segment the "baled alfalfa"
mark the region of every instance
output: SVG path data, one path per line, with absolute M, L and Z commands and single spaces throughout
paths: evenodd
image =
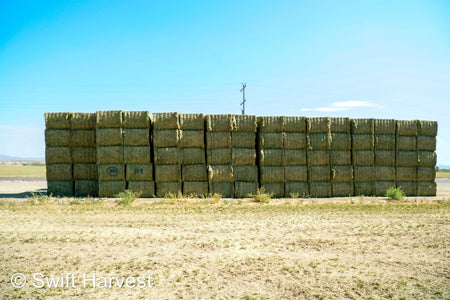
M 257 117 L 257 122 L 259 131 L 262 132 L 282 133 L 284 130 L 285 117 L 281 116 L 260 116 L 262 117 Z
M 305 117 L 297 116 L 287 116 L 285 117 L 284 118 L 284 132 L 289 133 L 306 133 L 307 130 L 306 119 Z
M 332 195 L 331 183 L 329 182 L 309 182 L 309 191 L 310 197 L 317 198 L 327 197 L 331 197 Z
M 352 150 L 373 150 L 374 148 L 374 135 L 370 134 L 354 134 L 351 136 L 352 144 Z
M 124 146 L 124 163 L 127 164 L 150 164 L 151 162 L 150 151 L 150 147 L 148 146 Z
M 436 136 L 437 134 L 438 128 L 438 124 L 436 121 L 432 121 L 418 120 L 418 134 L 421 135 L 432 136 Z
M 418 125 L 417 120 L 397 120 L 396 123 L 397 127 L 397 131 L 396 132 L 397 136 L 417 136 L 418 130 Z
M 270 194 L 272 197 L 277 198 L 281 198 L 285 197 L 285 183 L 268 183 L 266 184 L 261 184 L 261 189 L 264 189 L 264 193 Z
M 436 196 L 437 190 L 437 186 L 435 182 L 417 182 L 417 195 L 420 196 Z
M 94 130 L 72 130 L 71 132 L 70 145 L 72 147 L 96 147 L 96 131 Z
M 287 149 L 289 150 L 284 150 L 284 165 L 287 166 L 306 165 L 307 163 L 307 151 L 305 150 L 291 150 Z
M 106 164 L 115 163 L 122 164 L 124 161 L 124 157 L 123 146 L 98 146 L 97 149 L 97 164 Z M 83 148 L 86 149 L 91 149 L 89 148 Z
M 206 162 L 206 156 L 205 149 L 199 148 L 181 148 L 180 151 L 181 158 L 181 162 L 183 165 L 196 164 L 205 164 Z
M 331 179 L 331 171 L 330 166 L 309 166 L 308 169 L 308 181 L 311 182 L 315 182 L 328 181 L 328 183 Z
M 375 169 L 375 180 L 378 181 L 395 181 L 396 174 L 396 170 L 395 167 L 387 166 L 376 166 Z
M 398 189 L 399 188 L 404 192 L 406 196 L 416 196 L 417 194 L 417 183 L 414 181 L 396 181 L 396 185 Z
M 153 164 L 127 164 L 126 167 L 126 180 L 129 181 L 153 181 Z
M 282 149 L 284 144 L 284 133 L 280 133 L 278 132 L 274 133 L 270 132 L 259 132 L 258 135 L 258 144 L 260 149 Z
M 113 197 L 117 197 L 118 194 L 126 190 L 126 182 L 123 180 L 118 180 L 116 181 L 99 181 L 98 184 L 98 193 L 99 197 L 108 197 L 112 198 Z
M 165 129 L 161 130 L 157 129 L 153 129 L 152 133 L 153 145 L 155 147 L 177 147 L 179 146 L 180 138 L 180 131 L 176 129 Z
M 75 163 L 73 166 L 73 176 L 75 180 L 98 180 L 98 168 L 96 164 L 94 163 L 84 163 L 78 164 L 80 163 Z
M 118 110 L 114 111 L 97 111 L 96 113 L 96 117 L 97 127 L 100 128 L 121 128 L 123 124 L 122 111 Z
M 169 112 L 165 113 L 153 113 L 153 129 L 160 130 L 169 130 L 178 129 L 180 128 L 179 124 L 178 113 L 176 112 Z
M 374 137 L 375 145 L 375 149 L 378 150 L 394 150 L 396 147 L 396 136 L 394 135 L 377 135 Z
M 256 116 L 250 115 L 233 115 L 231 116 L 233 125 L 232 130 L 234 132 L 251 132 L 256 133 L 257 129 L 257 125 Z
M 96 163 L 97 161 L 97 148 L 95 147 L 73 147 L 71 148 L 72 156 L 72 162 L 75 163 Z M 121 146 L 120 149 L 122 148 Z
M 351 135 L 347 133 L 333 133 L 331 134 L 331 138 L 330 149 L 333 150 L 350 150 L 351 148 Z
M 430 136 L 421 135 L 417 136 L 417 150 L 422 151 L 435 151 L 436 149 L 436 136 Z
M 134 192 L 140 193 L 140 198 L 150 198 L 155 196 L 155 183 L 152 181 L 133 181 L 128 181 L 128 185 L 127 189 Z
M 150 113 L 147 111 L 124 111 L 123 114 L 123 127 L 126 128 L 142 128 L 140 129 L 150 128 L 150 124 L 151 120 Z
M 285 181 L 287 182 L 291 181 L 292 182 L 307 182 L 308 176 L 308 167 L 306 166 L 286 166 L 284 167 L 285 173 Z
M 375 155 L 375 165 L 378 166 L 395 166 L 395 151 L 393 150 L 376 150 L 374 151 Z
M 415 151 L 397 151 L 396 154 L 396 166 L 401 167 L 416 167 L 418 164 L 418 153 Z
M 175 182 L 156 182 L 156 196 L 161 198 L 162 197 L 166 197 L 170 194 L 173 195 L 177 195 L 181 193 L 182 191 L 182 184 L 179 180 Z
M 234 183 L 232 182 L 213 182 L 209 184 L 209 191 L 211 195 L 213 195 L 217 194 L 224 198 L 233 198 L 234 196 Z
M 181 166 L 179 165 L 155 165 L 155 182 L 172 182 L 181 181 Z
M 333 133 L 345 133 L 350 134 L 351 131 L 350 120 L 349 118 L 330 118 L 330 131 Z
M 353 165 L 360 166 L 370 166 L 374 165 L 375 160 L 375 156 L 374 151 L 370 150 L 353 150 L 352 153 Z
M 123 144 L 129 146 L 149 146 L 150 144 L 150 129 L 146 128 L 140 129 L 132 128 L 134 129 L 128 129 L 128 128 L 123 130 Z
M 347 182 L 340 182 L 338 183 L 333 183 L 331 184 L 332 192 L 332 197 L 349 197 L 353 195 L 354 193 L 354 187 L 353 183 Z
M 96 113 L 73 113 L 71 119 L 71 129 L 74 130 L 95 130 L 96 128 Z
M 351 151 L 339 150 L 331 150 L 330 152 L 329 150 L 330 164 L 333 165 L 351 165 L 352 161 L 351 160 Z
M 96 144 L 99 146 L 116 146 L 123 145 L 123 133 L 122 128 L 98 128 L 96 131 Z
M 98 195 L 98 181 L 96 180 L 75 180 L 74 185 L 74 193 L 75 197 L 97 197 Z
M 396 131 L 396 121 L 393 119 L 375 119 L 374 122 L 374 133 L 377 135 L 395 135 Z
M 231 146 L 234 148 L 240 148 L 255 149 L 256 147 L 256 133 L 250 132 L 232 132 L 231 139 Z
M 418 157 L 418 166 L 423 167 L 435 167 L 437 162 L 436 153 L 433 151 L 417 151 Z
M 262 149 L 261 151 L 260 149 L 259 160 L 259 165 L 262 166 L 283 166 L 284 164 L 284 150 L 280 149 Z
M 70 130 L 50 129 L 46 129 L 45 132 L 45 143 L 47 147 L 69 147 L 71 143 L 71 132 Z
M 308 142 L 308 149 L 311 150 L 326 150 L 330 149 L 331 143 L 331 134 L 329 133 L 310 133 L 312 134 L 308 134 L 307 138 Z
M 414 167 L 397 167 L 396 170 L 396 181 L 406 182 L 407 181 L 417 181 L 417 169 Z
M 395 181 L 376 181 L 375 184 L 375 190 L 374 192 L 375 196 L 386 196 L 387 190 L 391 188 L 396 188 L 396 186 Z
M 216 114 L 214 115 L 207 115 L 206 118 L 206 128 L 208 132 L 231 132 L 233 128 L 232 116 L 229 114 Z
M 285 193 L 286 197 L 293 197 L 294 195 L 298 195 L 298 197 L 307 197 L 309 194 L 308 183 L 306 182 L 289 181 L 285 183 Z
M 204 132 L 200 130 L 182 130 L 184 131 L 180 131 L 180 141 L 179 146 L 182 148 L 205 148 Z
M 199 197 L 208 195 L 209 186 L 207 181 L 184 181 L 182 185 L 183 193 L 183 195 L 188 196 L 190 196 Z
M 436 175 L 436 168 L 434 167 L 418 167 L 417 170 L 417 181 L 435 181 Z
M 232 139 L 231 132 L 206 132 L 206 145 L 207 149 L 216 149 L 227 148 L 231 148 L 232 143 L 231 141 Z
M 44 114 L 45 118 L 46 129 L 71 129 L 71 123 L 72 113 L 66 112 L 56 112 L 54 113 L 46 113 Z
M 232 166 L 228 165 L 208 165 L 208 180 L 210 183 L 219 182 L 233 182 L 234 180 L 233 170 Z
M 210 164 L 231 164 L 232 162 L 232 148 L 221 148 L 223 149 L 219 149 L 207 150 L 207 163 Z
M 258 168 L 255 166 L 233 166 L 233 172 L 235 181 L 248 182 L 258 182 Z
M 73 169 L 72 164 L 46 164 L 46 177 L 48 181 L 68 181 L 73 180 Z
M 259 173 L 260 179 L 260 183 L 262 184 L 275 183 L 284 183 L 285 181 L 285 174 L 284 167 L 278 166 L 263 166 L 261 167 L 260 168 L 260 175 Z
M 258 187 L 259 187 L 257 182 L 234 182 L 234 197 L 237 198 L 246 198 L 257 193 Z
M 375 182 L 354 182 L 354 195 L 359 196 L 371 196 L 375 194 Z
M 47 180 L 47 193 L 48 195 L 57 196 L 65 196 L 69 197 L 74 195 L 74 182 L 72 181 L 51 181 Z
M 154 148 L 154 163 L 163 165 L 166 164 L 179 164 L 181 160 L 180 149 L 176 147 L 166 147 L 164 148 Z
M 397 150 L 408 150 L 413 151 L 417 150 L 417 144 L 416 137 L 414 136 L 397 136 Z
M 203 114 L 199 113 L 193 114 L 195 113 L 191 114 L 179 114 L 178 116 L 180 129 L 183 130 L 197 130 L 204 131 L 205 127 L 205 119 Z
M 199 164 L 195 165 L 183 165 L 182 168 L 182 180 L 185 181 L 206 181 L 208 180 L 207 169 L 207 165 L 205 164 Z
M 236 148 L 232 148 L 232 163 L 234 166 L 245 165 L 255 165 L 256 163 L 256 150 L 254 149 Z
M 354 134 L 368 134 L 373 135 L 374 133 L 374 119 L 351 119 L 350 123 L 351 125 L 351 133 Z
M 307 126 L 307 132 L 310 133 L 328 133 L 330 132 L 331 120 L 329 117 L 315 117 L 311 118 L 307 118 L 306 120 Z
M 290 149 L 294 150 L 301 149 L 307 149 L 307 134 L 305 133 L 300 133 L 288 132 L 283 135 L 284 137 L 283 145 L 284 149 Z
M 46 163 L 49 164 L 68 164 L 72 163 L 71 151 L 71 147 L 46 147 Z
M 375 181 L 376 176 L 375 171 L 375 167 L 371 166 L 354 166 L 353 170 L 354 174 L 354 182 L 370 182 Z
M 340 166 L 331 166 L 331 182 L 335 183 L 340 182 L 353 182 L 353 167 L 350 165 L 344 165 Z
M 325 165 L 329 166 L 330 164 L 330 152 L 327 150 L 317 150 L 313 151 L 307 151 L 307 165 L 310 166 L 314 166 Z
M 112 181 L 125 180 L 125 169 L 124 165 L 120 164 L 106 164 L 104 165 L 98 165 L 98 177 L 99 181 Z

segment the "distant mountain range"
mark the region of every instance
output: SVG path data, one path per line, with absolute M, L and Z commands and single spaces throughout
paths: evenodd
M 45 158 L 37 158 L 17 157 L 9 156 L 0 154 L 0 161 L 33 161 L 44 162 L 45 160 Z

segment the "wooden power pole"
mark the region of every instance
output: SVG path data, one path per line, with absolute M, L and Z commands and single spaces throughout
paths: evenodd
M 242 89 L 239 91 L 243 93 L 243 100 L 241 104 L 242 106 L 241 112 L 242 110 L 242 115 L 245 115 L 245 104 L 246 100 L 245 97 L 245 93 L 246 83 L 242 83 Z

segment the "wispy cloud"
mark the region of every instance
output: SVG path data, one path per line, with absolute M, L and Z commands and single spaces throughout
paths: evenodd
M 331 104 L 332 105 L 326 107 L 308 108 L 302 108 L 301 110 L 302 112 L 311 111 L 327 112 L 344 111 L 360 108 L 383 108 L 380 105 L 366 101 L 344 101 L 340 102 L 335 102 Z

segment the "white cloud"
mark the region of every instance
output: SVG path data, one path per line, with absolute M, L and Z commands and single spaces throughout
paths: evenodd
M 327 112 L 344 111 L 353 109 L 358 108 L 383 108 L 380 105 L 366 101 L 343 101 L 341 102 L 335 102 L 331 104 L 332 105 L 327 107 L 309 108 L 302 108 L 301 110 L 302 112 L 311 111 Z

